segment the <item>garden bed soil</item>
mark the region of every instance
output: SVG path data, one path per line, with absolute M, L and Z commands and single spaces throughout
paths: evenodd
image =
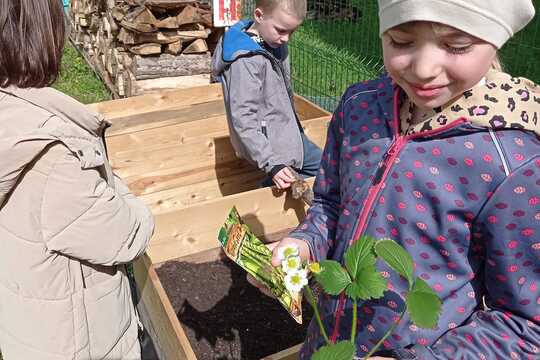
M 190 257 L 165 262 L 156 266 L 156 271 L 168 297 L 198 359 L 202 360 L 249 359 L 260 359 L 301 343 L 305 338 L 307 326 L 312 316 L 312 310 L 305 300 L 303 306 L 303 325 L 298 325 L 276 299 L 269 298 L 247 282 L 246 273 L 243 269 L 221 253 L 217 260 L 207 262 L 193 261 Z

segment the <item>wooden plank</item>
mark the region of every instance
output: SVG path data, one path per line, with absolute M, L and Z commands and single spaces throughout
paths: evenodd
M 306 206 L 302 201 L 293 199 L 289 191 L 281 191 L 275 188 L 263 188 L 208 201 L 182 209 L 155 215 L 156 229 L 155 234 L 150 243 L 147 253 L 153 264 L 193 254 L 216 247 L 217 241 L 217 233 L 232 207 L 236 206 L 243 219 L 258 236 L 268 233 L 277 232 L 286 228 L 294 228 L 306 215 Z
M 154 159 L 161 159 L 160 155 L 165 155 L 175 147 L 208 147 L 208 142 L 216 138 L 227 136 L 228 132 L 225 116 L 213 116 L 195 115 L 169 119 L 164 117 L 169 114 L 163 114 L 164 118 L 160 119 L 156 116 L 156 123 L 161 124 L 167 122 L 169 123 L 176 122 L 178 123 L 163 127 L 150 128 L 143 131 L 134 132 L 121 136 L 115 136 L 107 138 L 108 150 L 115 167 L 118 168 L 134 166 L 140 158 L 145 159 L 150 155 L 154 154 Z M 157 154 L 158 150 L 163 150 L 165 154 Z
M 247 173 L 242 173 L 228 177 L 218 179 L 214 179 L 198 182 L 191 185 L 173 187 L 166 190 L 151 192 L 139 197 L 151 209 L 154 214 L 159 214 L 188 207 L 198 203 L 221 197 L 252 190 L 257 188 L 265 175 L 259 171 L 255 169 Z
M 107 142 L 121 141 L 113 138 L 118 135 L 123 135 L 140 132 L 139 136 L 145 137 L 146 133 L 153 135 L 152 129 L 158 129 L 158 133 L 164 133 L 162 127 L 172 125 L 177 125 L 189 122 L 207 119 L 213 119 L 220 122 L 226 122 L 225 115 L 225 111 L 222 100 L 216 100 L 198 104 L 187 105 L 146 113 L 118 118 L 111 121 L 112 126 L 107 132 L 107 138 L 112 138 Z M 167 133 L 172 137 L 178 136 L 173 133 L 169 133 L 167 128 Z
M 190 105 L 199 104 L 216 100 L 223 100 L 222 88 L 220 83 L 215 83 L 202 86 L 195 86 L 188 89 L 182 89 L 167 91 L 157 94 L 150 94 L 129 98 L 96 103 L 88 105 L 92 110 L 102 113 L 108 120 L 113 121 L 117 118 L 119 118 L 142 114 Z M 299 96 L 295 96 L 295 105 L 300 119 L 302 120 L 329 115 L 329 113 L 303 98 Z M 311 106 L 312 110 L 309 110 Z
M 145 113 L 154 112 L 158 109 L 161 110 L 173 108 L 177 108 L 182 106 L 198 104 L 216 100 L 223 99 L 221 84 L 212 84 L 208 85 L 171 91 L 165 91 L 161 93 L 145 95 L 126 99 L 114 100 L 87 105 L 93 110 L 101 113 L 109 120 L 113 120 L 116 118 L 125 117 L 133 115 L 140 115 Z
M 183 172 L 192 170 L 198 168 L 215 168 L 225 163 L 233 161 L 237 159 L 236 155 L 228 137 L 221 132 L 213 132 L 205 136 L 195 136 L 191 137 L 185 133 L 179 136 L 179 141 L 175 144 L 163 144 L 149 145 L 149 151 L 138 151 L 125 150 L 111 152 L 111 162 L 114 170 L 124 177 L 134 176 L 138 176 L 152 173 L 154 176 L 160 173 L 166 175 L 165 169 L 170 169 L 174 172 Z M 144 143 L 139 143 L 138 147 L 144 147 Z
M 192 163 L 200 159 L 192 159 L 184 157 L 184 159 L 177 159 L 176 155 L 197 153 L 206 156 L 214 155 L 217 160 L 236 158 L 228 153 L 235 153 L 228 137 L 228 127 L 224 116 L 208 117 L 199 119 L 195 122 L 189 120 L 198 118 L 189 112 L 188 116 L 177 119 L 167 119 L 166 117 L 169 113 L 163 114 L 164 118 L 158 120 L 159 123 L 176 121 L 177 124 L 151 129 L 145 131 L 129 133 L 121 136 L 111 136 L 107 138 L 108 152 L 115 169 L 121 169 L 127 167 L 145 166 L 141 172 L 169 167 L 182 166 L 182 161 L 186 163 Z M 307 136 L 313 141 L 320 146 L 324 145 L 327 124 L 330 117 L 323 117 L 304 121 L 302 125 Z M 164 161 L 171 160 L 170 166 L 166 166 Z M 147 161 L 153 161 L 153 164 L 148 164 Z M 117 128 L 115 135 L 121 130 Z
M 142 163 L 145 167 L 142 171 L 150 171 L 154 169 L 167 167 L 162 161 L 169 159 L 173 161 L 184 161 L 193 162 L 197 159 L 176 159 L 176 155 L 180 155 L 185 153 L 214 154 L 218 160 L 222 158 L 230 159 L 229 153 L 234 153 L 228 134 L 228 127 L 224 116 L 207 117 L 205 113 L 198 114 L 195 110 L 193 117 L 182 117 L 178 120 L 168 118 L 175 115 L 173 111 L 164 111 L 153 118 L 157 123 L 142 122 L 142 126 L 155 125 L 155 127 L 144 129 L 147 131 L 132 132 L 118 136 L 114 136 L 125 130 L 118 125 L 107 139 L 108 152 L 115 169 L 137 166 Z M 307 136 L 320 146 L 324 145 L 327 124 L 330 117 L 324 117 L 303 121 L 302 126 Z M 125 124 L 129 126 L 134 125 L 138 127 L 137 121 L 143 116 Z M 162 124 L 169 124 L 174 122 L 178 123 L 164 127 L 157 127 Z M 153 160 L 153 166 L 149 167 L 148 160 Z M 207 113 L 212 114 L 213 110 Z M 178 164 L 173 162 L 173 166 Z
M 307 119 L 320 117 L 325 116 L 331 114 L 329 112 L 310 101 L 303 97 L 295 94 L 294 98 L 295 102 L 295 108 L 299 118 L 303 119 Z
M 260 360 L 298 360 L 299 356 L 299 353 L 302 346 L 302 344 L 298 344 L 298 345 L 292 347 L 275 354 L 265 357 Z
M 221 181 L 226 178 L 238 175 L 238 185 L 242 183 L 242 177 L 250 173 L 247 179 L 257 174 L 253 167 L 246 163 L 239 162 L 227 136 L 223 135 L 227 129 L 218 130 L 217 122 L 206 127 L 202 126 L 198 130 L 205 129 L 208 133 L 201 136 L 194 136 L 190 138 L 186 132 L 176 145 L 169 145 L 154 140 L 155 146 L 150 145 L 148 150 L 132 151 L 123 152 L 115 149 L 126 149 L 125 141 L 122 146 L 117 146 L 110 152 L 113 168 L 123 179 L 135 194 L 142 195 L 186 185 L 190 185 L 214 179 Z M 302 121 L 306 134 L 313 142 L 322 147 L 325 142 L 328 117 Z M 206 195 L 210 197 L 220 196 L 222 186 L 214 186 L 211 194 Z M 141 145 L 148 142 L 135 142 L 126 148 L 145 149 Z M 177 202 L 185 204 L 180 193 Z M 200 190 L 192 186 L 192 190 L 195 194 Z M 207 120 L 201 120 L 203 124 Z
M 150 259 L 145 255 L 134 262 L 134 273 L 137 285 L 139 289 L 142 301 L 147 312 L 151 326 L 155 333 L 153 340 L 162 360 L 196 360 L 196 356 L 169 300 L 157 275 Z
M 185 143 L 194 133 L 205 134 L 213 133 L 214 136 L 227 135 L 228 129 L 223 101 L 217 100 L 211 102 L 169 109 L 143 114 L 114 119 L 112 127 L 107 132 L 107 141 L 109 149 L 109 153 L 113 159 L 117 158 L 119 153 L 129 151 L 135 152 L 154 151 L 157 147 L 161 148 L 171 145 Z M 139 148 L 140 144 L 145 144 L 144 148 Z M 317 119 L 327 118 L 326 115 Z M 196 120 L 196 123 L 189 123 Z
M 137 174 L 123 178 L 134 194 L 139 196 L 146 195 L 165 190 L 180 189 L 175 194 L 175 200 L 179 203 L 186 203 L 185 195 L 189 197 L 189 202 L 194 203 L 198 199 L 206 199 L 218 197 L 238 192 L 237 188 L 240 189 L 247 187 L 252 188 L 262 178 L 261 173 L 252 166 L 243 160 L 236 159 L 217 166 L 211 165 L 203 167 L 195 165 L 187 165 L 183 168 L 172 168 L 154 171 L 150 173 Z M 191 191 L 186 193 L 184 189 L 178 188 L 190 187 Z M 130 170 L 129 168 L 118 172 L 120 175 Z M 208 181 L 216 180 L 213 183 Z M 200 189 L 198 184 L 201 184 Z
M 178 76 L 184 76 L 211 73 L 211 57 L 209 53 L 193 54 L 187 54 L 185 50 L 181 55 L 173 55 L 164 53 L 158 56 L 146 57 L 135 55 L 133 58 L 133 63 L 131 70 L 137 80 L 152 79 L 163 77 Z M 180 40 L 185 41 L 193 40 L 188 38 L 178 38 L 170 43 Z M 160 41 L 147 41 L 154 42 L 160 43 Z
M 134 87 L 133 92 L 135 95 L 139 95 L 160 92 L 165 90 L 169 90 L 189 88 L 196 86 L 202 86 L 210 84 L 210 74 L 197 74 L 199 75 L 194 75 L 171 77 L 165 77 L 156 79 L 142 80 L 136 80 L 132 87 Z

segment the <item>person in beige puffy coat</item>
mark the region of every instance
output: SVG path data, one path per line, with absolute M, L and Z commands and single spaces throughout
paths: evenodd
M 132 195 L 124 184 L 112 173 L 104 143 L 104 133 L 109 124 L 100 116 L 73 99 L 49 87 L 58 75 L 64 39 L 62 7 L 59 0 L 5 0 L 0 9 L 0 135 L 0 348 L 5 360 L 141 359 L 138 339 L 139 323 L 131 296 L 124 265 L 144 253 L 153 231 L 153 218 L 147 207 Z

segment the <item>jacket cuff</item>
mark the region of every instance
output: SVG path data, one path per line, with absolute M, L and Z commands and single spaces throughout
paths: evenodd
M 287 166 L 283 164 L 278 164 L 280 165 L 276 165 L 271 168 L 268 174 L 273 178 L 276 174 L 284 168 Z
M 378 351 L 373 355 L 384 357 L 392 358 L 398 360 L 414 360 L 418 359 L 418 358 L 413 351 L 405 348 L 400 348 L 402 349 L 398 349 L 384 350 Z

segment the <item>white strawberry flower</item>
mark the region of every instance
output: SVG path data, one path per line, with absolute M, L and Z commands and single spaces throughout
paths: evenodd
M 285 279 L 285 285 L 288 291 L 292 293 L 299 293 L 304 286 L 308 284 L 307 273 L 306 269 L 299 269 L 301 270 L 296 270 L 286 274 Z
M 285 273 L 287 273 L 300 269 L 300 268 L 302 264 L 301 258 L 298 256 L 290 256 L 282 260 L 282 268 Z
M 287 244 L 289 245 L 282 246 L 278 248 L 278 256 L 279 260 L 283 260 L 291 256 L 295 256 L 299 255 L 299 248 L 297 244 Z

